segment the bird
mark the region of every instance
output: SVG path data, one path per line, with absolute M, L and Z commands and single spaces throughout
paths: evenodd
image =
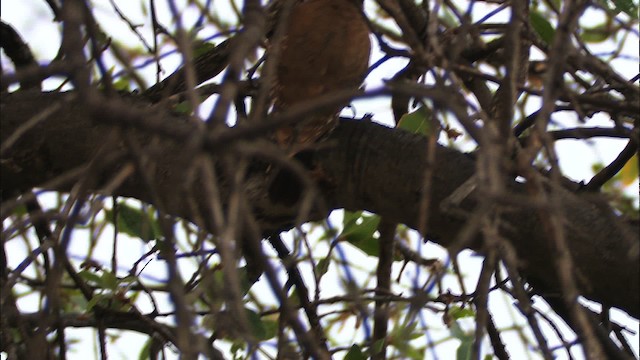
M 343 90 L 357 90 L 364 80 L 368 69 L 371 46 L 369 35 L 369 27 L 363 12 L 363 0 L 307 0 L 293 4 L 280 44 L 280 50 L 272 92 L 274 100 L 274 113 L 282 112 L 294 105 L 307 102 L 332 92 Z M 344 106 L 348 105 L 349 101 L 318 110 L 293 125 L 280 126 L 275 133 L 275 140 L 280 147 L 288 149 L 303 148 L 316 142 L 334 129 L 338 121 L 338 114 Z

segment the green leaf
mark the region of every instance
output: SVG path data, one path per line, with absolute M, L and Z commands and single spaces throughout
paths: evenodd
M 560 9 L 562 6 L 562 1 L 564 0 L 551 0 L 551 2 L 553 5 L 555 9 Z
M 634 183 L 637 183 L 639 175 L 638 154 L 637 156 L 637 152 L 623 167 L 620 172 L 620 177 L 622 182 L 624 186 L 629 186 Z
M 255 338 L 261 341 L 270 339 L 276 336 L 278 327 L 277 323 L 273 321 L 269 320 L 263 321 L 257 313 L 252 310 L 245 308 L 247 319 L 253 335 Z
M 631 0 L 613 0 L 616 10 L 624 12 L 628 15 L 633 19 L 639 19 L 639 12 L 638 5 L 634 4 L 635 3 Z
M 318 261 L 316 269 L 318 276 L 322 276 L 327 273 L 330 263 L 330 259 L 328 258 L 323 258 Z
M 16 206 L 15 206 L 13 210 L 13 215 L 18 216 L 23 216 L 27 214 L 27 210 L 25 205 L 21 204 Z
M 584 42 L 591 43 L 600 43 L 605 41 L 612 35 L 610 30 L 605 23 L 594 27 L 586 27 L 582 28 L 582 32 L 581 32 L 580 36 Z
M 262 340 L 272 339 L 273 338 L 277 335 L 278 329 L 278 323 L 277 321 L 269 320 L 262 320 L 262 324 L 264 329 L 264 337 Z
M 78 290 L 74 290 L 72 291 L 65 291 L 60 294 L 63 296 L 62 306 L 64 311 L 71 312 L 77 312 L 86 311 L 88 302 L 82 293 Z
M 181 114 L 185 115 L 186 114 L 190 114 L 192 111 L 192 106 L 191 106 L 189 101 L 184 101 L 177 104 L 173 107 L 173 111 L 177 114 Z
M 473 342 L 473 338 L 470 338 L 463 340 L 457 349 L 456 354 L 456 360 L 471 360 Z
M 140 352 L 138 358 L 140 360 L 145 360 L 150 358 L 150 351 L 152 340 L 150 337 L 145 343 Z
M 390 344 L 399 351 L 401 358 L 410 359 L 424 359 L 424 348 L 420 347 L 415 347 L 410 341 L 424 336 L 424 332 L 418 329 L 418 321 L 414 321 L 405 326 L 396 326 L 391 332 L 388 337 Z
M 549 21 L 542 15 L 536 11 L 530 11 L 530 21 L 533 28 L 543 41 L 547 43 L 547 44 L 551 44 L 555 35 L 555 30 Z
M 444 11 L 439 20 L 443 22 L 444 23 L 446 28 L 457 28 L 460 24 L 458 18 L 454 12 L 447 6 L 448 7 L 444 7 Z
M 452 321 L 450 328 L 450 332 L 453 337 L 462 341 L 464 341 L 467 339 L 471 337 L 472 338 L 473 336 L 468 334 L 462 329 L 457 321 Z
M 196 59 L 206 54 L 210 51 L 216 48 L 216 45 L 212 43 L 206 42 L 200 42 L 195 46 L 193 54 L 194 59 Z
M 119 284 L 124 285 L 130 285 L 137 282 L 138 280 L 138 278 L 136 276 L 128 275 L 118 280 Z
M 436 130 L 432 120 L 432 115 L 430 110 L 425 106 L 421 106 L 413 112 L 403 115 L 399 122 L 397 127 L 406 130 L 415 134 L 419 134 L 427 136 L 433 134 Z
M 234 359 L 239 358 L 241 358 L 241 354 L 244 350 L 245 344 L 244 342 L 234 342 L 231 347 L 230 350 L 233 355 L 233 357 Z
M 113 82 L 113 88 L 117 91 L 130 92 L 130 79 L 126 77 L 122 77 Z
M 103 287 L 107 289 L 114 290 L 117 288 L 118 284 L 118 280 L 116 276 L 111 272 L 106 271 L 102 273 L 100 285 Z
M 453 337 L 457 339 L 461 342 L 456 352 L 456 360 L 470 360 L 471 356 L 473 343 L 475 339 L 473 333 L 467 333 L 462 329 L 457 321 L 453 321 L 450 328 L 450 332 Z
M 81 270 L 83 271 L 78 272 L 78 275 L 87 282 L 91 282 L 96 285 L 100 285 L 102 282 L 102 278 L 97 274 L 91 271 L 85 270 Z
M 363 212 L 361 211 L 352 212 L 350 211 L 344 211 L 343 222 L 343 228 L 347 228 L 345 227 L 350 226 L 354 223 L 362 216 Z
M 370 256 L 378 256 L 378 247 L 377 240 L 374 236 L 374 234 L 377 229 L 380 219 L 378 215 L 363 215 L 362 212 L 351 213 L 345 212 L 345 216 L 343 222 L 344 227 L 342 233 L 338 236 L 360 249 Z
M 124 203 L 118 203 L 118 217 L 117 222 L 119 232 L 126 234 L 133 237 L 139 238 L 147 242 L 161 237 L 161 233 L 159 224 L 143 211 L 132 207 Z M 107 211 L 107 216 L 112 219 L 114 213 L 111 209 Z
M 408 347 L 404 352 L 405 356 L 406 356 L 411 359 L 416 360 L 420 360 L 424 359 L 425 348 L 420 348 Z
M 359 242 L 369 240 L 372 238 L 378 226 L 380 219 L 378 215 L 363 215 L 361 211 L 358 216 L 344 224 L 344 228 L 340 236 L 350 242 Z
M 289 295 L 287 299 L 290 306 L 294 308 L 300 307 L 300 297 L 297 288 L 294 288 Z
M 385 339 L 378 339 L 371 347 L 371 349 L 373 354 L 379 354 L 382 350 L 383 352 Z
M 224 300 L 225 286 L 225 277 L 224 271 L 227 270 L 218 268 L 213 271 L 208 281 L 198 284 L 198 286 L 203 286 L 208 301 L 221 305 Z M 237 272 L 237 276 L 239 283 L 239 289 L 244 297 L 255 283 L 249 282 L 246 266 L 242 267 L 234 268 L 231 269 Z
M 258 314 L 252 310 L 245 308 L 246 316 L 250 326 L 253 334 L 257 339 L 261 339 L 264 337 L 265 331 L 262 325 L 262 323 Z
M 462 308 L 458 306 L 454 306 L 449 309 L 449 315 L 455 320 L 466 317 L 475 317 L 475 313 L 470 307 Z
M 344 358 L 344 360 L 366 360 L 367 358 L 360 348 L 357 344 L 353 344 L 349 351 L 347 353 Z
M 95 294 L 90 300 L 87 304 L 87 305 L 86 311 L 90 311 L 99 303 L 105 304 L 111 297 L 110 295 L 99 294 Z

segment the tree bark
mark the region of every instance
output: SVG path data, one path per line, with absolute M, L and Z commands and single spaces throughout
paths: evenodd
M 65 173 L 73 180 L 73 170 L 82 172 L 92 168 L 92 184 L 98 192 L 130 158 L 123 143 L 124 135 L 129 134 L 145 147 L 154 171 L 151 177 L 156 195 L 151 194 L 147 183 L 136 173 L 112 191 L 113 195 L 132 197 L 151 204 L 159 198 L 166 212 L 191 220 L 195 218 L 192 207 L 185 203 L 185 196 L 205 200 L 204 187 L 194 186 L 187 169 L 195 157 L 193 151 L 185 151 L 185 146 L 202 130 L 183 116 L 175 115 L 134 96 L 88 104 L 80 102 L 73 93 L 20 92 L 1 96 L 2 173 L 1 182 L 3 220 L 8 215 L 10 200 L 22 191 L 35 187 L 67 191 L 73 183 L 60 180 Z M 400 130 L 387 128 L 368 121 L 343 121 L 319 149 L 306 151 L 298 156 L 302 164 L 313 171 L 322 202 L 303 219 L 298 219 L 299 211 L 295 205 L 303 192 L 302 183 L 285 176 L 274 176 L 262 162 L 249 167 L 245 189 L 256 218 L 265 234 L 289 228 L 298 220 L 319 220 L 332 209 L 366 210 L 379 214 L 389 221 L 402 223 L 415 229 L 426 229 L 427 239 L 446 247 L 457 247 L 458 234 L 476 208 L 478 194 L 473 192 L 453 209 L 443 206 L 454 192 L 474 174 L 476 166 L 473 156 L 440 146 L 436 148 L 427 224 L 419 224 L 419 211 L 427 160 L 427 139 Z M 602 201 L 572 192 L 553 184 L 547 184 L 546 190 L 558 198 L 564 218 L 565 234 L 576 266 L 580 289 L 586 298 L 621 309 L 637 319 L 640 314 L 640 270 L 638 266 L 640 247 L 637 229 L 625 223 Z M 501 208 L 501 234 L 516 250 L 520 260 L 521 272 L 541 296 L 554 296 L 560 293 L 546 233 L 535 206 L 517 201 L 527 198 L 526 185 L 512 181 L 504 193 L 517 199 Z M 261 135 L 238 126 L 220 134 L 203 137 L 202 149 L 217 158 Z M 468 247 L 482 253 L 482 241 L 476 238 Z M 280 181 L 286 186 L 273 186 Z

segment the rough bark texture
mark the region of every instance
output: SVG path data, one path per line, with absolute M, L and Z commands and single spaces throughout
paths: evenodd
M 3 146 L 9 137 L 36 115 L 57 106 L 51 114 L 24 133 L 14 145 L 2 153 L 2 171 L 1 186 L 3 202 L 18 191 L 34 187 L 49 187 L 59 190 L 68 189 L 68 184 L 47 185 L 48 181 L 70 170 L 90 164 L 102 147 L 112 153 L 121 146 L 123 132 L 128 132 L 142 144 L 158 143 L 147 154 L 156 167 L 152 180 L 167 212 L 190 219 L 194 216 L 184 202 L 188 173 L 185 169 L 193 157 L 193 153 L 185 150 L 185 144 L 196 129 L 195 125 L 165 111 L 154 110 L 140 100 L 129 98 L 127 108 L 106 103 L 89 107 L 78 102 L 72 94 L 26 92 L 2 95 L 1 133 Z M 313 211 L 305 220 L 321 219 L 332 208 L 365 209 L 381 215 L 387 220 L 418 228 L 419 205 L 426 166 L 427 139 L 399 130 L 386 128 L 368 121 L 343 121 L 327 141 L 327 147 L 304 154 L 304 164 L 322 173 L 318 186 L 324 201 L 323 211 Z M 637 230 L 619 220 L 609 207 L 572 193 L 555 185 L 547 186 L 560 201 L 566 224 L 565 232 L 576 266 L 581 289 L 585 297 L 623 310 L 637 318 L 640 314 L 640 270 L 638 266 L 640 248 Z M 445 211 L 439 205 L 475 172 L 475 162 L 471 156 L 443 147 L 437 147 L 427 230 L 427 238 L 446 247 L 454 245 L 460 230 L 474 210 L 474 192 L 454 211 Z M 501 233 L 517 250 L 524 276 L 544 297 L 558 292 L 556 276 L 545 232 L 535 210 L 529 206 L 514 206 L 504 206 Z M 263 165 L 249 171 L 246 190 L 264 233 L 291 227 L 299 213 L 290 198 L 274 191 Z M 247 139 L 256 134 L 231 129 L 227 135 L 205 139 L 204 148 L 217 157 L 239 137 Z M 128 196 L 150 203 L 152 198 L 142 180 L 135 174 L 114 191 L 115 195 Z M 118 169 L 125 157 L 113 159 L 102 157 L 92 165 L 99 175 L 95 183 L 101 184 Z M 525 185 L 513 182 L 507 193 L 526 198 Z M 477 239 L 469 247 L 482 252 L 482 242 Z M 191 186 L 188 191 L 193 195 L 203 190 Z

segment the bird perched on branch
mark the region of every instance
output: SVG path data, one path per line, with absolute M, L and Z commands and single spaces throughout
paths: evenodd
M 307 0 L 294 5 L 288 18 L 281 44 L 273 91 L 274 99 L 274 112 L 281 112 L 299 103 L 310 102 L 319 97 L 340 90 L 357 89 L 362 83 L 367 72 L 370 52 L 369 28 L 362 11 L 362 0 Z M 337 115 L 348 102 L 346 101 L 319 109 L 293 125 L 282 126 L 275 133 L 276 142 L 282 147 L 294 151 L 316 141 L 333 130 L 337 123 Z

